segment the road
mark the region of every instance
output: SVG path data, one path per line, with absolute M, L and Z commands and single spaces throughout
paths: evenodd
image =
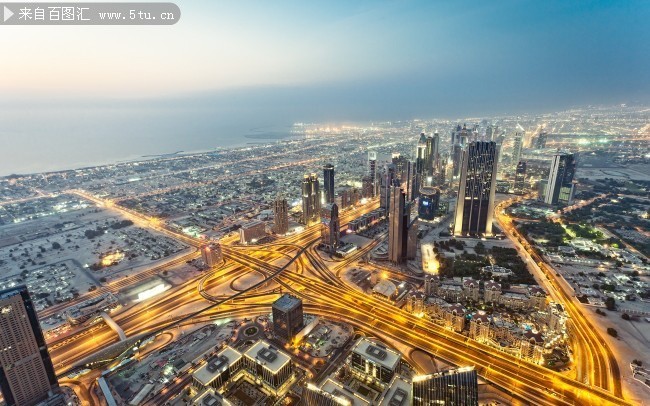
M 505 390 L 517 398 L 539 405 L 554 405 L 558 404 L 619 405 L 629 404 L 620 398 L 620 379 L 608 358 L 607 348 L 557 282 L 553 273 L 546 270 L 544 276 L 550 282 L 547 287 L 552 295 L 565 299 L 567 310 L 572 318 L 571 324 L 584 344 L 582 361 L 593 369 L 590 379 L 591 385 L 580 382 L 537 365 L 526 362 L 482 344 L 397 308 L 391 304 L 360 292 L 342 283 L 333 269 L 351 264 L 361 256 L 361 252 L 333 265 L 326 264 L 312 249 L 320 234 L 320 227 L 311 227 L 298 234 L 279 239 L 269 246 L 223 247 L 224 255 L 228 260 L 228 265 L 203 282 L 201 290 L 209 290 L 212 284 L 223 283 L 246 272 L 266 272 L 268 279 L 260 282 L 247 291 L 237 293 L 237 301 L 219 297 L 217 302 L 206 305 L 203 312 L 187 311 L 187 316 L 168 316 L 169 312 L 212 301 L 201 294 L 198 281 L 192 281 L 168 291 L 164 298 L 149 302 L 116 316 L 115 320 L 128 335 L 145 332 L 162 331 L 179 321 L 190 323 L 212 315 L 239 314 L 268 309 L 270 295 L 255 296 L 273 281 L 304 299 L 307 311 L 345 322 L 381 337 L 389 338 L 414 348 L 419 348 L 457 365 L 474 365 L 482 378 Z M 76 360 L 102 346 L 118 340 L 116 335 L 107 328 L 97 328 L 90 333 L 69 337 L 65 343 L 53 343 L 50 349 L 58 371 L 62 371 Z M 341 217 L 342 225 L 360 215 L 361 210 L 354 212 L 344 212 Z M 503 224 L 503 228 L 511 239 L 516 240 L 516 235 Z M 146 219 L 146 224 L 155 228 L 161 228 L 159 223 Z M 236 302 L 247 296 L 251 297 L 239 306 Z M 375 202 L 362 211 L 372 210 Z

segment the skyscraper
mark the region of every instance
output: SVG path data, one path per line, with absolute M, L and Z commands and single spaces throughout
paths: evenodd
M 542 149 L 546 148 L 546 145 L 548 136 L 547 132 L 543 131 L 539 133 L 539 134 L 536 138 L 533 145 L 535 149 Z
M 288 341 L 291 341 L 296 334 L 303 328 L 304 321 L 303 306 L 302 300 L 289 294 L 284 294 L 272 304 L 273 331 L 276 336 L 283 338 Z
M 405 195 L 402 189 L 398 186 L 394 186 L 390 188 L 390 192 L 389 229 L 388 241 L 389 247 L 389 260 L 394 263 L 398 264 L 403 262 L 406 256 L 408 225 L 408 213 L 406 210 Z
M 467 149 L 463 154 L 463 163 L 460 178 L 459 189 L 454 222 L 454 235 L 469 235 L 478 236 L 492 233 L 492 222 L 494 206 L 497 166 L 497 150 L 495 142 L 477 141 L 469 144 Z
M 53 393 L 58 391 L 58 383 L 37 315 L 26 286 L 20 286 L 0 291 L 0 350 L 0 388 L 6 404 L 19 406 L 28 405 L 33 405 L 50 397 Z
M 515 132 L 513 148 L 512 157 L 512 163 L 513 165 L 517 165 L 521 159 L 521 155 L 523 146 L 523 139 L 524 133 L 519 131 Z
M 335 188 L 334 179 L 334 166 L 331 164 L 327 164 L 323 167 L 324 175 L 324 203 L 334 203 L 334 199 L 335 197 L 334 192 Z
M 368 151 L 368 174 L 372 182 L 373 189 L 372 190 L 372 196 L 370 197 L 375 197 L 377 194 L 378 185 L 377 184 L 377 151 Z
M 476 370 L 473 368 L 460 368 L 455 370 L 450 370 L 434 374 L 414 377 L 412 383 L 412 405 L 417 406 L 442 405 L 459 406 L 478 406 L 478 379 Z
M 391 164 L 386 164 L 383 168 L 382 172 L 380 176 L 380 189 L 379 193 L 380 197 L 380 207 L 388 211 L 390 207 L 390 188 L 397 183 L 398 185 L 400 180 L 396 178 L 395 173 L 395 165 Z
M 570 205 L 573 199 L 574 187 L 573 180 L 576 169 L 576 162 L 574 154 L 558 152 L 554 156 L 551 165 L 544 195 L 544 202 L 550 205 Z
M 289 228 L 288 221 L 288 205 L 286 199 L 279 194 L 273 202 L 274 222 L 274 226 L 273 231 L 277 234 L 283 235 L 287 233 Z
M 322 225 L 321 234 L 322 244 L 328 249 L 330 253 L 334 253 L 340 244 L 340 225 L 338 211 L 338 206 L 334 203 L 327 203 L 322 210 Z
M 423 186 L 420 190 L 420 197 L 418 203 L 418 217 L 423 220 L 430 221 L 434 220 L 438 212 L 438 208 L 440 196 L 440 190 L 433 187 Z
M 427 176 L 432 176 L 438 171 L 439 159 L 439 135 L 436 131 L 432 136 L 428 136 L 426 146 L 427 144 L 426 155 L 427 160 L 426 165 L 426 169 L 425 171 Z
M 465 124 L 461 127 L 462 126 L 458 125 L 455 131 L 452 131 L 452 138 L 451 155 L 452 159 L 453 169 L 452 175 L 454 178 L 460 176 L 460 170 L 462 163 L 463 151 L 465 150 L 468 140 L 468 131 Z
M 320 223 L 320 210 L 321 206 L 318 177 L 315 173 L 310 175 L 305 175 L 303 179 L 302 188 L 302 197 L 303 223 L 307 226 L 311 226 Z
M 425 172 L 425 168 L 427 159 L 427 139 L 425 133 L 421 133 L 417 146 L 416 157 L 416 172 L 421 176 L 423 176 Z
M 486 141 L 494 141 L 493 136 L 494 138 L 494 128 L 492 125 L 488 125 L 486 131 Z
M 221 265 L 223 259 L 222 254 L 221 247 L 219 243 L 211 243 L 202 247 L 201 246 L 201 250 L 202 258 L 204 263 L 208 268 L 212 268 Z
M 525 161 L 520 161 L 517 165 L 515 176 L 514 188 L 514 192 L 518 194 L 524 193 L 526 188 L 525 182 L 526 174 L 526 167 L 527 165 Z

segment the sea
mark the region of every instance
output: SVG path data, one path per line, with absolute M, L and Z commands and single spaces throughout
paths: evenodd
M 25 107 L 10 109 L 0 109 L 0 176 L 46 172 L 115 163 L 173 153 L 205 151 L 242 146 L 258 143 L 272 143 L 294 136 L 291 132 L 293 121 L 278 117 L 269 118 L 243 114 L 233 115 L 209 108 L 191 107 L 186 108 L 159 106 L 129 106 L 52 107 Z

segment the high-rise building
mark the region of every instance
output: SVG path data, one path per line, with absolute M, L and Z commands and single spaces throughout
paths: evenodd
M 204 264 L 209 268 L 212 268 L 221 265 L 223 261 L 222 252 L 220 244 L 215 242 L 211 243 L 201 247 L 201 253 Z
M 407 242 L 406 253 L 405 258 L 409 260 L 415 259 L 417 254 L 418 236 L 418 230 L 417 219 L 408 226 L 407 233 Z
M 59 390 L 59 386 L 32 300 L 26 286 L 18 286 L 13 288 L 0 291 L 0 388 L 6 404 L 12 406 L 31 406 L 47 399 Z
M 520 161 L 517 165 L 515 175 L 514 192 L 518 194 L 523 194 L 526 190 L 526 185 L 525 181 L 526 177 L 526 169 L 527 165 L 525 161 Z
M 288 206 L 287 202 L 285 198 L 279 195 L 273 203 L 274 221 L 274 226 L 273 231 L 277 234 L 283 235 L 287 233 L 289 229 L 288 212 Z
M 398 370 L 401 359 L 401 354 L 380 344 L 365 338 L 360 338 L 355 344 L 350 355 L 350 365 L 352 373 L 360 376 L 364 380 L 374 381 L 378 385 L 386 386 L 391 382 Z
M 288 388 L 288 382 L 294 374 L 295 368 L 290 356 L 272 345 L 262 340 L 258 340 L 249 347 L 247 351 L 243 354 L 243 365 L 247 372 L 254 377 L 256 383 L 261 384 L 265 389 L 281 399 Z
M 497 150 L 495 142 L 477 141 L 469 144 L 463 155 L 463 163 L 460 178 L 459 189 L 454 222 L 454 235 L 471 235 L 475 236 L 488 235 L 492 234 L 492 221 L 493 217 L 497 167 Z
M 434 220 L 438 212 L 438 208 L 440 196 L 440 190 L 433 187 L 423 186 L 420 190 L 420 194 L 418 204 L 418 217 L 423 220 L 431 221 Z
M 523 146 L 523 139 L 524 133 L 519 131 L 515 132 L 513 148 L 512 157 L 512 163 L 513 165 L 517 165 L 521 159 L 521 155 Z
M 266 225 L 263 221 L 259 220 L 251 220 L 241 225 L 239 229 L 240 241 L 241 244 L 245 244 L 256 243 L 266 237 Z
M 324 391 L 309 383 L 307 387 L 303 388 L 302 395 L 302 403 L 306 406 L 350 406 L 351 404 L 348 400 L 341 396 L 337 396 Z
M 362 179 L 362 196 L 365 198 L 370 198 L 374 197 L 374 184 L 373 180 L 370 175 L 365 175 Z
M 492 125 L 488 125 L 486 131 L 486 141 L 494 141 L 493 136 L 494 138 L 494 128 Z
M 302 300 L 289 294 L 285 294 L 275 301 L 272 306 L 273 330 L 275 335 L 284 339 L 289 343 L 297 333 L 303 328 L 304 320 Z
M 395 171 L 395 166 L 392 164 L 386 164 L 383 168 L 382 172 L 380 176 L 380 207 L 388 211 L 390 206 L 390 190 L 393 185 L 399 184 L 399 180 L 396 176 Z
M 320 213 L 321 205 L 318 176 L 315 173 L 310 175 L 305 175 L 302 184 L 302 198 L 303 222 L 305 225 L 310 226 L 320 223 Z
M 539 135 L 535 138 L 534 143 L 534 145 L 533 145 L 535 149 L 542 149 L 546 148 L 546 145 L 548 136 L 547 132 L 543 131 L 539 133 Z
M 554 156 L 551 165 L 544 195 L 544 203 L 551 205 L 570 205 L 573 199 L 574 189 L 573 179 L 576 171 L 576 160 L 574 154 L 558 152 Z
M 420 134 L 417 146 L 416 157 L 416 172 L 421 176 L 425 174 L 425 170 L 427 158 L 427 138 L 424 132 Z
M 321 234 L 322 244 L 328 249 L 330 253 L 334 253 L 340 245 L 340 225 L 338 211 L 338 206 L 334 203 L 328 203 L 323 207 L 321 215 L 322 215 L 322 223 Z
M 334 203 L 334 199 L 335 197 L 334 192 L 335 188 L 334 177 L 335 173 L 334 172 L 334 166 L 331 164 L 327 164 L 323 167 L 324 175 L 324 187 L 323 191 L 324 195 L 324 203 Z
M 412 383 L 412 405 L 417 406 L 442 405 L 465 406 L 478 406 L 478 379 L 476 370 L 471 367 L 469 368 L 461 368 L 454 370 L 450 370 L 434 374 L 414 377 Z
M 425 172 L 427 176 L 432 176 L 436 173 L 438 169 L 439 159 L 439 135 L 436 131 L 432 136 L 428 136 L 426 140 L 426 157 Z
M 372 182 L 372 196 L 369 197 L 376 197 L 378 188 L 377 181 L 378 176 L 377 171 L 377 151 L 368 151 L 368 174 Z
M 406 256 L 407 240 L 408 234 L 408 212 L 406 211 L 405 194 L 399 186 L 393 186 L 390 190 L 390 199 L 391 201 L 389 215 L 389 230 L 388 239 L 389 249 L 388 255 L 391 262 L 398 264 L 403 262 Z

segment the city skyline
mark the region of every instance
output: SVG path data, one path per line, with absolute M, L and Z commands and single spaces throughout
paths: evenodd
M 463 405 L 640 406 L 650 398 L 650 42 L 649 2 L 500 0 L 496 2 L 402 0 L 305 2 L 296 0 L 223 2 L 178 0 L 183 3 L 5 3 L 0 10 L 0 138 L 0 406 L 320 405 L 395 406 Z
M 41 172 L 112 162 L 144 155 L 201 150 L 247 143 L 246 136 L 285 131 L 294 122 L 359 122 L 550 112 L 585 105 L 648 104 L 650 76 L 648 53 L 642 51 L 650 38 L 645 22 L 650 12 L 647 2 L 504 2 L 476 5 L 463 2 L 439 3 L 408 1 L 311 3 L 285 2 L 282 8 L 256 1 L 244 5 L 207 2 L 180 3 L 182 17 L 176 25 L 167 27 L 1 27 L 10 35 L 0 36 L 0 46 L 7 57 L 0 60 L 0 114 L 1 174 Z M 132 146 L 127 154 L 117 146 L 128 143 Z M 47 65 L 47 76 L 39 71 Z

